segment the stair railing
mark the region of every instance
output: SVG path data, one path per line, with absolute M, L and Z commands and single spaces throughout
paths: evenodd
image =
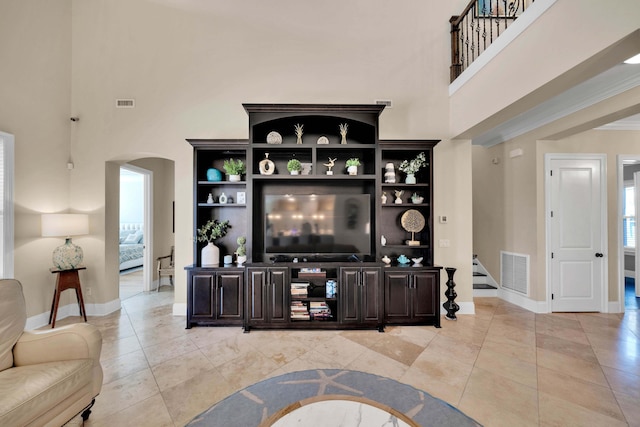
M 504 32 L 512 22 L 532 4 L 535 0 L 471 0 L 462 13 L 457 16 L 452 16 L 450 20 L 451 28 L 451 56 L 450 81 L 453 82 L 462 72 Z

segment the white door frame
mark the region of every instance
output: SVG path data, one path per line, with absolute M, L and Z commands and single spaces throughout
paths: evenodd
M 143 291 L 147 292 L 152 290 L 153 270 L 153 180 L 153 171 L 128 164 L 122 164 L 121 169 L 128 170 L 143 175 L 144 201 L 144 215 L 143 233 L 144 237 L 143 284 Z
M 2 267 L 0 270 L 0 277 L 9 278 L 14 278 L 14 192 L 15 175 L 14 171 L 15 151 L 15 139 L 14 135 L 0 131 L 0 141 L 2 141 L 3 156 L 4 162 L 3 166 L 4 170 L 4 205 L 2 208 L 4 219 L 0 224 L 3 228 L 3 233 L 4 241 L 1 243 L 3 247 Z
M 615 312 L 625 312 L 625 288 L 624 249 L 623 226 L 623 218 L 624 208 L 623 204 L 624 194 L 624 161 L 636 161 L 640 163 L 640 155 L 617 155 L 617 182 L 618 204 L 617 227 L 618 225 L 618 287 L 618 300 L 619 306 Z M 636 263 L 637 263 L 640 250 L 636 245 Z M 636 276 L 639 274 L 636 270 Z M 638 223 L 636 219 L 636 224 Z
M 551 225 L 550 221 L 551 199 L 551 178 L 550 174 L 551 168 L 551 162 L 554 160 L 599 160 L 601 167 L 601 172 L 600 176 L 601 184 L 601 226 L 602 232 L 601 239 L 604 256 L 601 281 L 603 285 L 601 291 L 601 312 L 605 313 L 609 312 L 608 293 L 608 256 L 607 209 L 607 189 L 606 154 L 552 153 L 546 153 L 544 157 L 545 177 L 544 181 L 545 185 L 545 248 L 546 254 L 545 258 L 546 272 L 546 296 L 547 312 L 552 312 L 552 289 L 551 254 L 552 250 L 551 245 Z

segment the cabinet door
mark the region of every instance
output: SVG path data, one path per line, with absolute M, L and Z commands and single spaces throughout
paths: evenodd
M 240 272 L 223 273 L 219 272 L 216 276 L 216 287 L 218 295 L 217 302 L 218 319 L 241 320 L 243 315 L 243 274 Z
M 211 274 L 193 274 L 191 277 L 190 289 L 191 309 L 191 317 L 194 321 L 201 320 L 213 320 L 215 317 L 215 309 L 216 305 L 215 300 L 214 275 L 213 273 Z
M 338 292 L 340 320 L 342 322 L 358 322 L 360 318 L 359 307 L 360 309 L 359 298 L 359 277 L 360 269 L 354 268 L 342 268 L 340 271 L 340 275 L 339 292 Z
M 384 277 L 385 307 L 385 320 L 392 322 L 402 320 L 408 320 L 411 316 L 411 303 L 410 280 L 410 274 L 407 272 L 385 272 Z
M 360 303 L 361 305 L 362 321 L 379 321 L 381 318 L 381 313 L 380 309 L 381 305 L 380 278 L 380 268 L 363 268 L 361 272 L 361 284 L 360 288 L 361 296 Z
M 415 272 L 413 282 L 413 313 L 416 320 L 423 320 L 426 318 L 434 318 L 439 317 L 439 278 L 437 273 L 429 272 Z
M 248 277 L 247 308 L 247 320 L 250 322 L 266 322 L 266 309 L 267 269 L 255 268 L 248 268 Z
M 288 280 L 288 270 L 285 268 L 273 268 L 269 270 L 269 278 L 270 282 L 268 287 L 269 295 L 269 310 L 268 317 L 271 322 L 284 322 L 288 320 L 289 308 L 287 301 L 289 291 Z

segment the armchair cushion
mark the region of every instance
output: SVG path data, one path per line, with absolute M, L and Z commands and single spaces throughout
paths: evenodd
M 0 323 L 0 371 L 13 367 L 13 348 L 19 338 L 23 332 L 26 324 L 26 307 L 20 282 L 16 280 L 4 280 L 3 286 L 0 286 L 0 309 L 3 319 Z
M 81 390 L 89 387 L 92 378 L 91 371 L 94 363 L 89 359 L 81 359 L 62 362 L 45 363 L 13 368 L 0 372 L 0 424 L 10 426 L 26 425 L 33 420 L 39 418 L 68 397 Z

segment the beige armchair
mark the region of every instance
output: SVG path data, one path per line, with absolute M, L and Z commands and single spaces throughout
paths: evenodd
M 101 390 L 103 375 L 99 359 L 102 343 L 101 333 L 96 327 L 85 323 L 70 325 L 50 330 L 38 331 L 24 331 L 26 320 L 26 307 L 21 285 L 18 280 L 0 280 L 0 426 L 61 426 L 82 412 L 84 421 L 88 418 L 95 399 Z

